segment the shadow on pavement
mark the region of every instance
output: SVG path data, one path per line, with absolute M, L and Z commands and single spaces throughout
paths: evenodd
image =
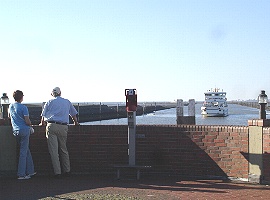
M 47 176 L 36 176 L 29 180 L 18 180 L 15 178 L 6 178 L 0 177 L 0 195 L 1 199 L 19 199 L 23 200 L 42 199 L 176 199 L 189 193 L 199 196 L 203 193 L 207 195 L 223 194 L 238 192 L 242 190 L 246 195 L 248 191 L 252 192 L 252 190 L 265 191 L 270 195 L 270 188 L 263 185 L 254 185 L 247 183 L 241 183 L 218 180 L 181 180 L 175 177 L 146 177 L 139 180 L 116 180 L 115 177 L 109 176 L 95 176 L 95 177 L 88 175 L 73 175 L 70 177 L 59 179 Z

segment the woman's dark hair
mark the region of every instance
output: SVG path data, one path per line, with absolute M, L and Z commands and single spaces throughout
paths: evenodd
M 16 90 L 15 92 L 14 90 L 13 96 L 15 101 L 17 101 L 17 102 L 21 100 L 23 96 L 24 96 L 22 91 L 18 90 Z

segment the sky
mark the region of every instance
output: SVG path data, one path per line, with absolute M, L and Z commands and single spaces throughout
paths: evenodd
M 204 99 L 204 92 L 215 87 L 227 92 L 227 100 L 243 100 L 256 99 L 261 90 L 265 90 L 270 97 L 270 0 L 264 0 L 38 0 L 0 0 L 0 56 L 1 76 L 0 93 L 6 93 L 13 103 L 12 92 L 21 89 L 24 93 L 24 103 L 47 101 L 51 98 L 50 94 L 53 88 L 57 86 L 61 88 L 62 96 L 73 102 L 125 102 L 125 89 L 137 89 L 138 102 L 159 101 L 175 101 L 180 98 L 186 101 L 193 99 L 200 101 Z

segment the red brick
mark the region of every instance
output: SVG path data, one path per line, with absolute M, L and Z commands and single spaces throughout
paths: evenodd
M 136 143 L 136 163 L 153 166 L 153 170 L 173 173 L 186 174 L 201 176 L 218 176 L 224 174 L 220 174 L 220 169 L 228 175 L 232 175 L 236 177 L 248 177 L 248 162 L 239 151 L 248 152 L 248 130 L 236 127 L 218 126 L 196 126 L 192 125 L 178 126 L 145 126 L 141 125 L 136 128 L 138 134 L 144 134 L 146 138 L 137 138 Z M 85 171 L 92 171 L 107 172 L 112 170 L 111 165 L 116 164 L 127 164 L 128 160 L 127 149 L 128 149 L 127 130 L 127 126 L 110 125 L 104 126 L 97 125 L 93 126 L 83 126 L 70 128 L 68 139 L 68 146 L 71 159 L 72 171 L 80 173 Z M 46 143 L 45 132 L 45 127 L 35 127 L 36 133 L 31 137 L 30 146 L 38 172 L 51 172 L 51 165 Z M 270 148 L 270 144 L 264 145 L 266 149 Z

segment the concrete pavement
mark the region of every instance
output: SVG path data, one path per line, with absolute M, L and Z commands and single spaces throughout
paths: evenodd
M 155 200 L 159 199 L 164 200 L 187 199 L 270 199 L 270 186 L 253 184 L 242 182 L 236 182 L 217 180 L 186 180 L 174 177 L 145 177 L 139 180 L 116 180 L 115 177 L 109 176 L 72 175 L 68 177 L 60 179 L 55 179 L 52 177 L 38 175 L 28 180 L 17 180 L 16 177 L 0 177 L 0 200 L 29 200 L 44 199 L 49 200 L 70 199 L 90 199 L 101 200 L 114 199 L 121 200 L 130 199 Z

